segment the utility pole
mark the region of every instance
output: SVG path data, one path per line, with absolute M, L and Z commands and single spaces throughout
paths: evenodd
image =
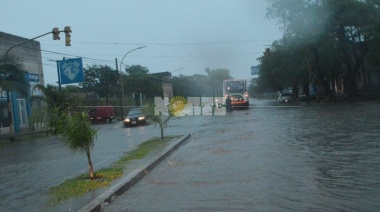
M 119 88 L 119 104 L 120 108 L 121 120 L 123 120 L 124 116 L 122 106 L 122 100 L 121 95 L 122 97 L 121 93 L 122 94 L 120 87 Z M 119 73 L 118 66 L 117 58 L 115 58 L 116 68 L 117 73 L 119 74 L 119 78 L 118 83 L 119 85 L 121 78 L 122 80 L 121 76 L 121 73 Z
M 106 106 L 110 105 L 109 104 L 109 80 L 108 67 L 104 67 L 106 68 L 105 72 L 106 70 Z

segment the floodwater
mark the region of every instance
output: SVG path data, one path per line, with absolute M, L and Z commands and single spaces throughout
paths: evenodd
M 47 203 L 51 201 L 47 193 L 50 187 L 58 185 L 67 179 L 73 178 L 84 173 L 88 173 L 88 164 L 85 154 L 75 153 L 71 152 L 61 141 L 58 137 L 52 137 L 34 139 L 12 143 L 0 148 L 0 211 L 72 211 L 82 207 L 92 200 L 99 193 L 95 192 L 81 198 L 75 198 L 65 203 L 51 207 Z M 92 154 L 92 160 L 95 171 L 108 166 L 119 159 L 126 152 L 133 150 L 141 143 L 155 136 L 159 136 L 156 128 L 157 133 L 153 134 L 151 129 L 146 127 L 124 128 L 121 122 L 109 124 L 93 125 L 99 130 Z
M 311 103 L 279 104 L 272 100 L 252 100 L 250 110 L 233 111 L 232 116 L 204 116 L 182 117 L 182 124 L 171 123 L 167 130 L 169 134 L 178 131 L 191 133 L 193 139 L 173 153 L 135 186 L 110 204 L 105 206 L 104 211 L 257 211 L 378 211 L 380 207 L 380 111 L 378 102 L 350 103 L 331 104 L 327 103 Z

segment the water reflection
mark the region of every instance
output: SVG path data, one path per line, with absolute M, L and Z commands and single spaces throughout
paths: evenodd
M 380 114 L 377 109 L 378 104 L 353 105 L 345 104 L 315 108 L 314 110 L 306 110 L 300 116 L 303 120 L 302 132 L 297 132 L 293 136 L 297 138 L 298 145 L 305 145 L 310 152 L 311 164 L 315 170 L 312 177 L 315 184 L 320 190 L 322 200 L 314 200 L 314 203 L 327 210 L 357 210 L 361 209 L 372 210 L 374 204 L 378 203 L 380 192 L 379 180 L 380 178 L 380 152 L 378 134 L 375 126 L 380 126 Z
M 231 116 L 201 117 L 187 117 L 185 122 L 168 128 L 168 132 L 191 131 L 193 139 L 169 157 L 169 163 L 163 163 L 142 180 L 141 184 L 130 190 L 127 194 L 108 206 L 108 211 L 123 211 L 131 210 L 152 211 L 156 209 L 163 211 L 364 211 L 377 211 L 380 206 L 380 150 L 378 126 L 380 126 L 380 118 L 379 103 L 331 104 L 303 103 L 279 104 L 275 101 L 254 100 L 250 110 L 234 111 Z M 276 106 L 301 106 L 299 107 L 274 107 Z

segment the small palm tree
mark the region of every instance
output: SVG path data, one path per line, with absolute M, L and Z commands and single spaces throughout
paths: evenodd
M 62 132 L 63 138 L 64 143 L 74 152 L 85 153 L 87 157 L 89 166 L 90 177 L 93 181 L 94 177 L 94 171 L 91 156 L 91 151 L 94 145 L 94 142 L 97 134 L 97 130 L 93 129 L 89 120 L 88 114 L 84 112 L 77 112 L 68 117 L 66 114 L 62 114 L 61 119 L 66 120 L 66 124 L 61 125 L 62 129 L 58 130 Z
M 26 97 L 28 92 L 29 84 L 25 76 L 25 72 L 22 71 L 23 67 L 22 63 L 19 58 L 12 56 L 8 56 L 2 55 L 0 58 L 0 87 L 7 92 L 7 99 L 8 105 L 11 105 L 10 96 L 10 92 L 16 92 L 25 97 Z M 12 115 L 13 115 L 11 110 L 9 110 L 8 113 L 10 129 L 10 141 L 15 140 L 13 124 L 12 119 Z
M 164 130 L 167 126 L 169 121 L 173 116 L 172 112 L 171 114 L 170 112 L 169 115 L 163 115 L 161 111 L 160 110 L 159 115 L 155 115 L 154 110 L 154 105 L 152 104 L 145 108 L 144 107 L 144 112 L 150 116 L 152 121 L 156 123 L 157 126 L 158 124 L 160 128 L 160 132 L 161 140 L 164 140 Z

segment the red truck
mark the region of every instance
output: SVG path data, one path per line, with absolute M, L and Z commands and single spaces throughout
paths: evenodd
M 88 114 L 89 114 L 89 118 L 91 122 L 102 122 L 111 123 L 114 118 L 114 108 L 111 106 L 99 106 L 91 108 Z

